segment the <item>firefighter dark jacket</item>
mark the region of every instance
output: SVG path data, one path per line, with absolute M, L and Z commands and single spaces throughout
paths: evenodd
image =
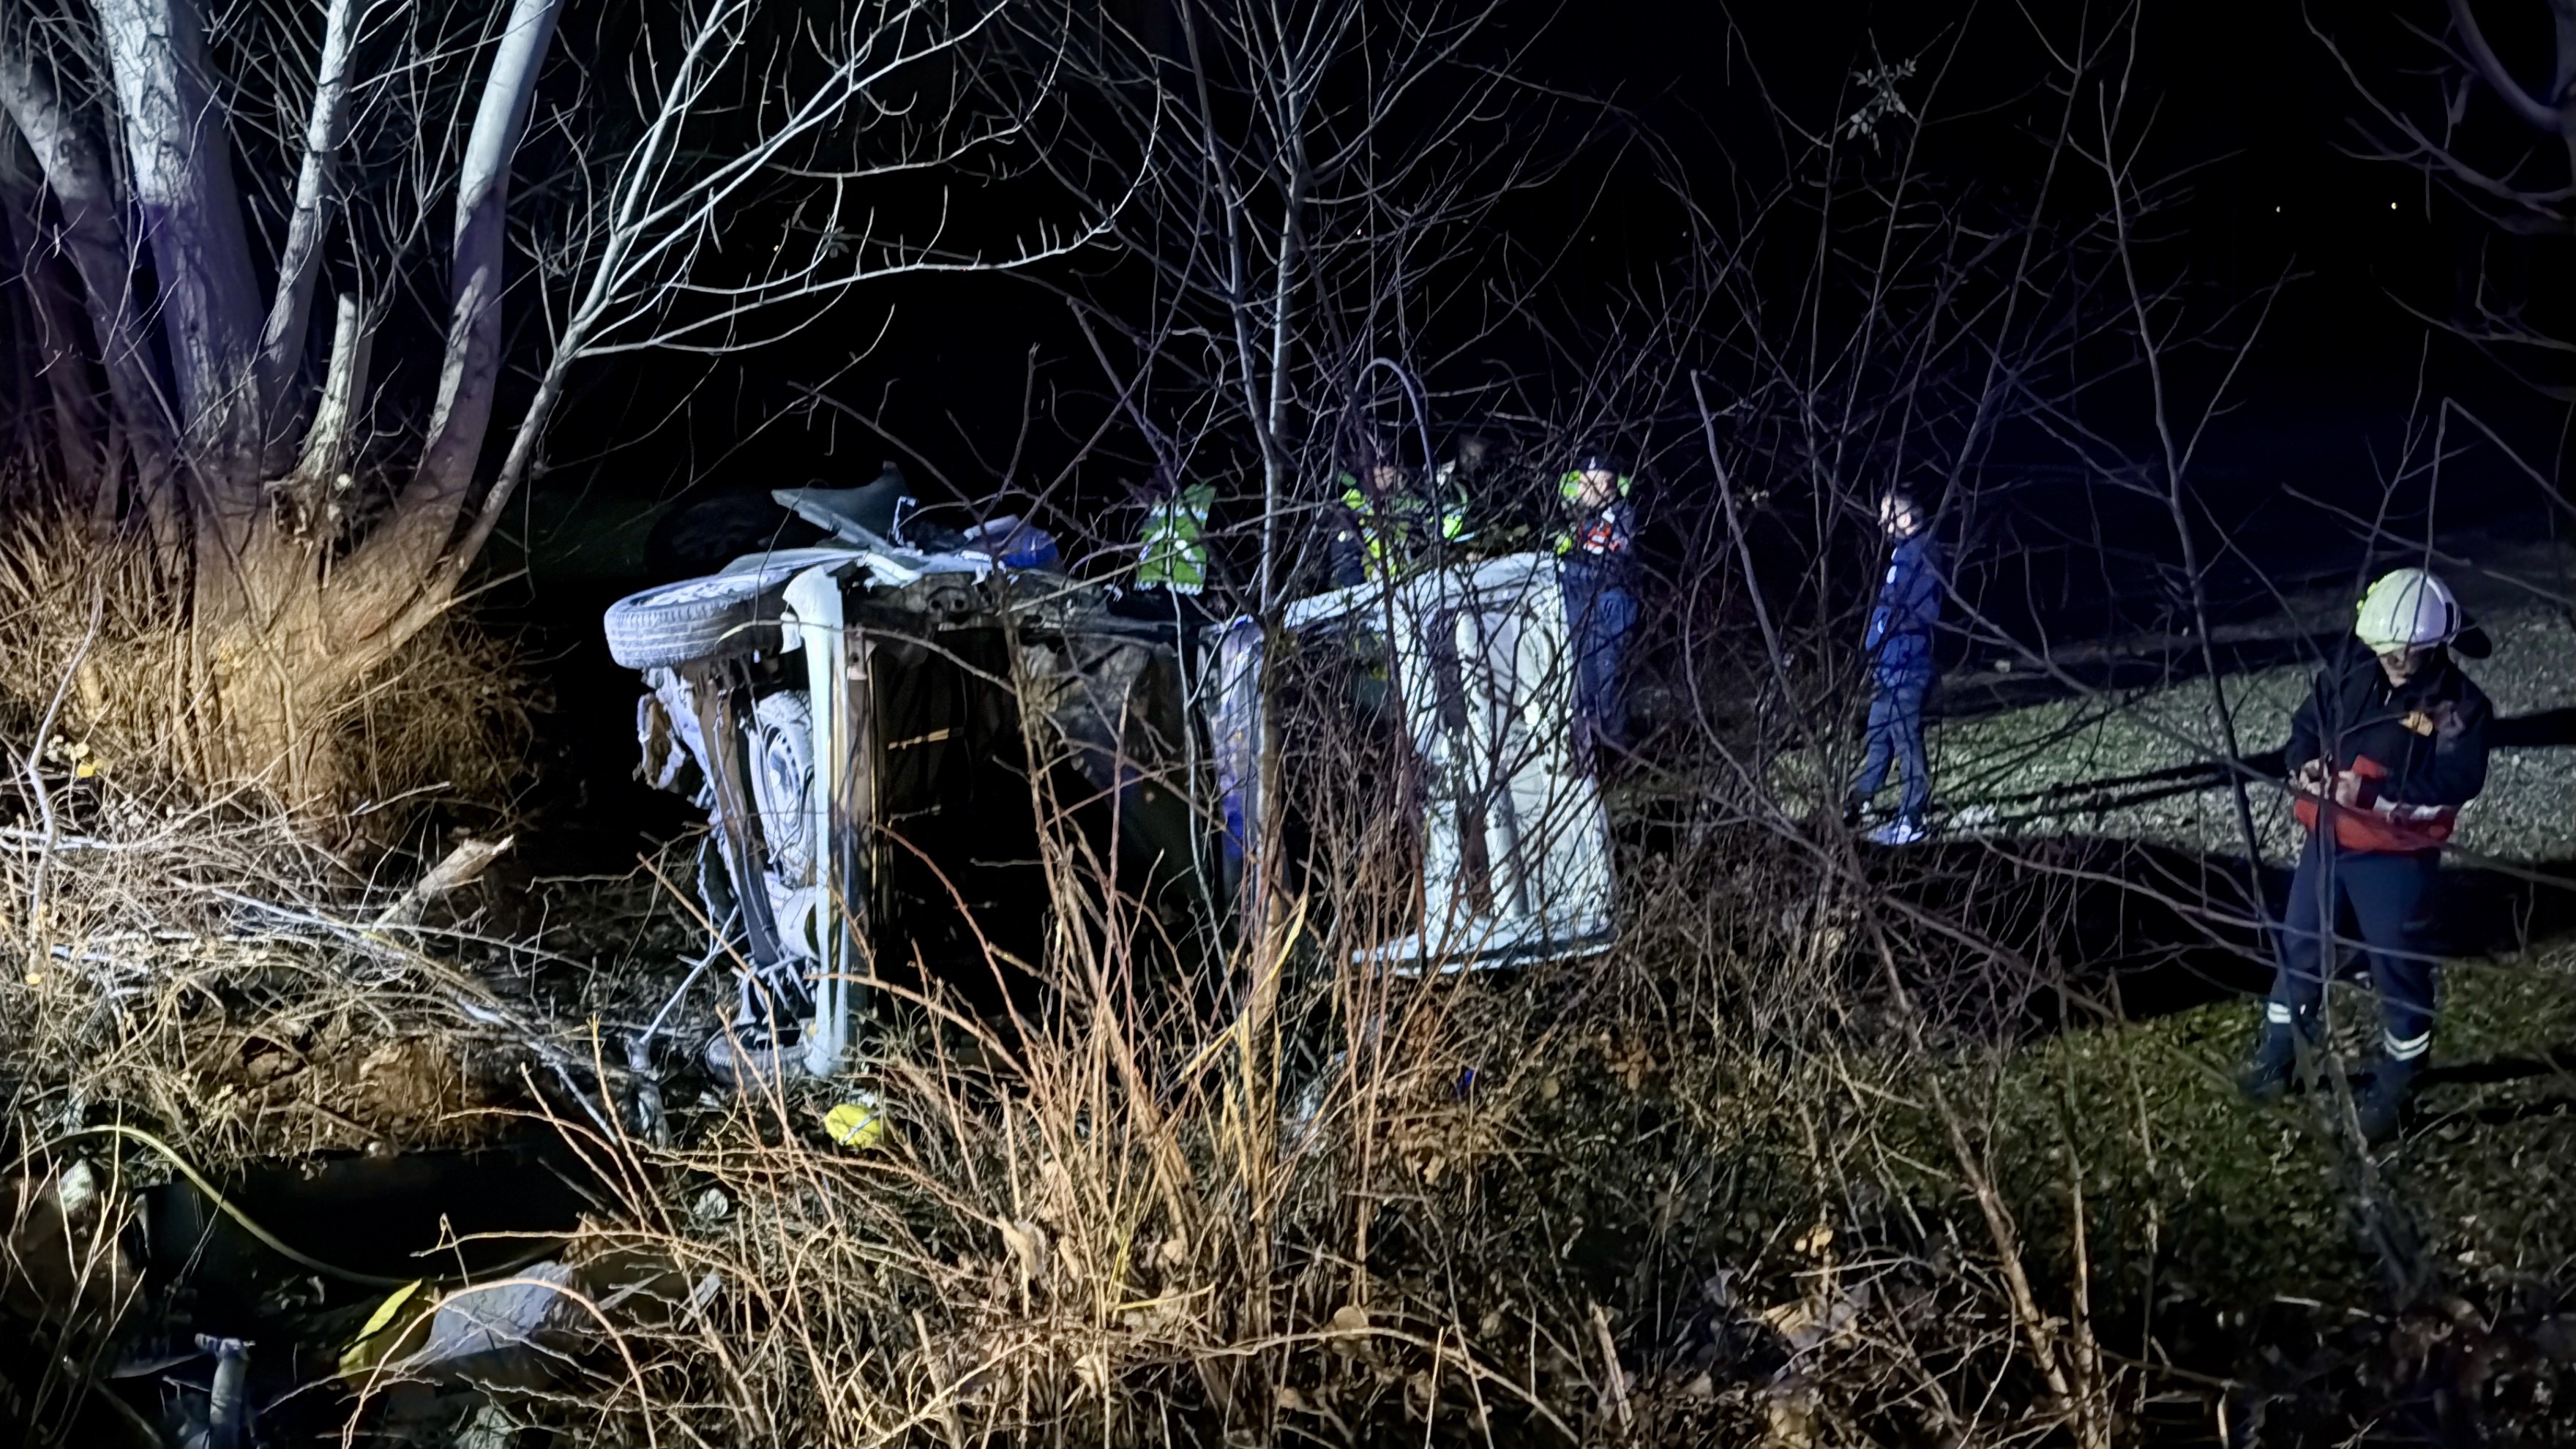
M 2363 779 L 2355 805 L 2339 806 L 2304 793 L 2296 800 L 2296 816 L 2312 832 L 2324 813 L 2333 816 L 2336 843 L 2348 850 L 2399 852 L 2437 849 L 2451 837 L 2458 813 L 2485 785 L 2491 704 L 2445 652 L 2436 652 L 2405 684 L 2392 686 L 2370 650 L 2351 640 L 2344 654 L 2321 671 L 2308 698 L 2295 714 L 2284 760 L 2295 773 L 2306 761 L 2322 759 Z

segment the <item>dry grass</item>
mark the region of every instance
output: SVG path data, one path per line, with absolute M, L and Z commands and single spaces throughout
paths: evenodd
M 1281 979 L 1276 999 L 1245 1014 L 1208 1010 L 1185 982 L 1132 992 L 1080 932 L 1060 935 L 1044 1012 L 1014 1027 L 984 1023 L 942 997 L 911 1002 L 857 1076 L 686 1113 L 676 1147 L 626 1131 L 612 1091 L 591 1118 L 554 1095 L 556 1127 L 594 1163 L 606 1201 L 565 1256 L 586 1299 L 543 1388 L 502 1394 L 495 1413 L 594 1443 L 1509 1443 L 1554 1441 L 2005 1444 L 2067 1434 L 2082 1393 L 2106 1442 L 2134 1442 L 2152 1426 L 2151 1395 L 2213 1397 L 2199 1380 L 2139 1369 L 2138 1303 L 2206 1271 L 2139 1251 L 2208 1228 L 2190 1134 L 2237 1121 L 2203 1059 L 2161 1035 L 2085 1034 L 2074 1053 L 1982 1044 L 1919 1017 L 1862 950 L 1890 918 L 1867 882 L 1754 837 L 1721 833 L 1652 865 L 1622 954 L 1566 970 L 1458 983 L 1391 982 L 1333 966 L 1342 929 L 1323 921 L 1222 962 L 1230 980 Z M 40 981 L 0 985 L 7 1026 L 26 1044 L 11 1102 L 25 1142 L 108 1116 L 163 1130 L 204 1163 L 491 1127 L 476 1107 L 536 1096 L 487 1062 L 544 1069 L 543 1035 L 461 981 L 436 942 L 367 938 L 364 883 L 275 827 L 201 813 L 57 843 L 74 883 L 48 887 Z M 860 1088 L 880 1100 L 890 1129 L 868 1149 L 832 1143 L 823 1114 Z M 358 1064 L 428 1051 L 430 1089 L 409 1100 L 370 1098 Z M 2305 1182 L 2331 1200 L 2331 1139 L 2300 1149 Z M 1981 947 L 1907 944 L 1906 973 Z M 2229 1192 L 2270 1202 L 2260 1160 Z M 0 884 L 26 898 L 28 850 Z
M 1916 879 L 1857 856 L 1841 833 L 1781 829 L 1714 772 L 1700 825 L 1634 863 L 1621 950 L 1565 969 L 1455 982 L 1392 981 L 1339 963 L 1401 913 L 1381 807 L 1324 829 L 1311 901 L 1339 903 L 1207 964 L 1212 980 L 1161 977 L 1076 836 L 1057 838 L 1058 906 L 1090 927 L 1056 935 L 1041 1015 L 1004 1027 L 944 999 L 914 1000 L 854 1079 L 731 1104 L 671 1149 L 570 1124 L 624 1198 L 586 1236 L 588 1260 L 667 1265 L 663 1306 L 591 1339 L 576 1374 L 510 1412 L 603 1442 L 1016 1443 L 2133 1443 L 2214 1431 L 2271 1402 L 2332 1440 L 2480 1367 L 2467 1336 L 2424 1348 L 2421 1303 L 2484 1316 L 2477 1344 L 2545 1343 L 2556 1280 L 2460 1269 L 2374 1241 L 2367 1222 L 2420 1211 L 2411 1177 L 2365 1157 L 2323 1112 L 2249 1113 L 2225 1082 L 2246 1014 L 2218 1004 L 2139 1028 L 2097 1006 L 2105 982 L 2062 953 L 2096 860 L 1969 850 Z M 2491 1426 L 2551 1424 L 2546 1372 L 2520 1369 L 2459 1411 Z M 856 1090 L 873 1094 L 891 1125 L 871 1148 L 832 1143 L 823 1115 Z M 2515 1138 L 2560 1161 L 2569 1143 Z
M 38 486 L 0 486 L 0 621 L 13 646 L 0 654 L 0 717 L 19 739 L 33 739 L 51 715 L 44 748 L 59 762 L 123 776 L 136 793 L 182 784 L 202 796 L 228 787 L 200 767 L 202 719 L 183 588 L 144 540 L 125 533 L 101 537 Z M 381 841 L 399 836 L 404 808 L 442 802 L 489 817 L 507 810 L 531 736 L 530 709 L 541 696 L 512 643 L 452 614 L 416 635 L 332 708 L 344 809 Z
M 11 965 L 0 985 L 0 1028 L 10 1035 L 5 1104 L 23 1147 L 106 1118 L 144 1122 L 210 1171 L 249 1158 L 338 1149 L 432 1146 L 490 1134 L 475 1109 L 524 1098 L 513 1079 L 542 1034 L 529 1019 L 404 934 L 368 928 L 390 895 L 252 800 L 185 804 L 128 795 L 112 782 L 47 771 L 53 829 L 33 810 L 0 831 L 0 894 L 10 904 L 0 945 Z
M 487 821 L 507 816 L 522 782 L 533 731 L 531 715 L 547 708 L 547 697 L 514 641 L 451 613 L 409 640 L 338 709 L 343 758 L 349 766 L 343 791 L 353 808 L 373 814 L 410 800 L 447 806 Z
M 1391 986 L 1290 951 L 1275 1012 L 1196 1023 L 1064 972 L 1048 1020 L 1005 1032 L 927 1000 L 853 1081 L 737 1102 L 674 1148 L 563 1123 L 623 1196 L 584 1236 L 583 1262 L 658 1264 L 659 1307 L 618 1316 L 548 1391 L 514 1398 L 513 1414 L 604 1442 L 996 1443 L 1589 1442 L 1812 1443 L 1932 1434 L 1954 1443 L 2005 1443 L 2067 1420 L 2045 1384 L 1938 1114 L 1905 1079 L 1928 1065 L 1894 1032 L 1862 1035 L 1787 1006 L 1767 962 L 1798 931 L 1745 917 L 1734 896 L 1678 894 L 1646 942 L 1669 948 L 1688 930 L 1725 936 L 1725 948 L 1659 961 L 1638 954 L 1520 979 Z M 863 1087 L 891 1124 L 874 1147 L 836 1146 L 821 1128 L 828 1107 Z M 1320 1113 L 1296 1122 L 1311 1081 L 1295 1069 L 1299 1020 L 1327 1021 Z M 1954 1063 L 1951 1087 L 1979 1115 L 1997 1087 L 1987 1066 Z M 2062 1364 L 2082 1341 L 2054 1299 L 2047 1341 Z M 2125 1379 L 2095 1365 L 2077 1389 L 2105 1401 Z M 1839 962 L 1810 951 L 1813 986 L 1841 981 Z M 1758 993 L 1772 1010 L 1728 1010 Z M 1376 1008 L 1333 1013 L 1333 996 Z
M 25 1149 L 102 1119 L 144 1124 L 208 1170 L 275 1153 L 448 1143 L 494 1128 L 492 1108 L 549 1101 L 557 1129 L 592 1160 L 607 1200 L 565 1256 L 599 1281 L 544 1389 L 504 1395 L 500 1412 L 596 1443 L 1517 1442 L 1619 1438 L 1806 1444 L 1899 1432 L 1981 1444 L 2072 1425 L 2099 1439 L 2120 1384 L 2063 1296 L 2064 1262 L 2033 1258 L 1996 1218 L 1983 1122 L 1998 1087 L 1990 1053 L 1946 1047 L 1872 957 L 1892 918 L 1843 845 L 1716 830 L 1648 866 L 1620 953 L 1557 970 L 1462 981 L 1391 979 L 1345 963 L 1407 910 L 1394 808 L 1323 790 L 1310 891 L 1264 935 L 1204 958 L 1160 946 L 1154 918 L 1110 891 L 1068 804 L 1041 793 L 1057 929 L 1027 1019 L 992 1024 L 942 994 L 910 999 L 855 1079 L 730 1101 L 662 1148 L 627 1130 L 613 1051 L 513 1008 L 455 966 L 451 944 L 366 927 L 390 892 L 240 800 L 192 806 L 54 765 L 42 770 L 53 826 L 30 809 L 0 855 L 0 890 L 28 904 L 7 944 L 23 974 L 0 985 L 0 1022 L 21 1042 L 8 1102 Z M 831 1142 L 821 1120 L 853 1088 L 875 1094 L 890 1130 L 869 1150 Z M 1938 1065 L 1955 1096 L 1910 1087 Z
M 66 742 L 84 745 L 98 767 L 125 761 L 170 762 L 188 709 L 189 656 L 176 586 L 142 543 L 128 538 L 102 539 L 40 488 L 21 486 L 7 490 L 7 508 L 0 511 L 0 621 L 14 644 L 0 660 L 0 703 L 20 740 L 34 739 L 37 725 L 59 699 L 55 728 Z
M 1629 864 L 1619 951 L 1562 968 L 1458 981 L 1388 979 L 1347 963 L 1407 910 L 1396 799 L 1352 800 L 1332 761 L 1366 754 L 1359 742 L 1322 740 L 1301 771 L 1319 828 L 1309 891 L 1252 941 L 1175 951 L 1152 914 L 1115 894 L 1069 803 L 1040 788 L 1055 929 L 1022 1018 L 991 1022 L 936 987 L 893 1003 L 885 1032 L 849 1079 L 679 1106 L 673 1146 L 631 1130 L 614 1040 L 502 997 L 461 963 L 502 943 L 372 926 L 395 884 L 310 842 L 252 801 L 136 787 L 140 772 L 42 761 L 0 843 L 6 1102 L 22 1153 L 67 1158 L 62 1133 L 106 1120 L 148 1126 L 208 1170 L 274 1154 L 452 1145 L 538 1113 L 592 1163 L 602 1202 L 573 1243 L 546 1376 L 476 1410 L 599 1444 L 1768 1443 L 2119 1444 L 2212 1427 L 2221 1403 L 2253 1381 L 2243 1295 L 2313 1297 L 2321 1322 L 2381 1322 L 2375 1266 L 2337 1217 L 2371 1168 L 2325 1124 L 2245 1116 L 2220 1075 L 2242 1012 L 2215 1006 L 2140 1030 L 2084 1004 L 2098 982 L 2052 948 L 2079 909 L 2076 869 L 1994 850 L 1910 876 L 1744 792 L 1748 773 L 1710 767 L 1691 817 Z M 866 1091 L 888 1124 L 873 1146 L 833 1142 L 825 1113 Z M 2395 1395 L 2456 1361 L 2435 1356 L 2353 1391 Z M 2502 1290 L 2492 1276 L 2441 1281 L 2483 1306 Z M 375 1391 L 347 1403 L 351 1425 L 381 1424 Z M 450 1284 L 450 1305 L 500 1288 Z
M 1501 1443 L 1616 1440 L 1800 1445 L 1888 1436 L 1989 1444 L 2073 1428 L 2102 1442 L 2133 1377 L 2104 1365 L 2057 1272 L 1985 1215 L 1994 1055 L 1941 1047 L 1859 948 L 1886 926 L 1853 864 L 1732 832 L 1653 862 L 1620 953 L 1554 970 L 1466 980 L 1396 980 L 1343 963 L 1404 907 L 1384 868 L 1402 848 L 1347 823 L 1306 900 L 1338 903 L 1331 920 L 1303 908 L 1198 968 L 1149 946 L 1141 912 L 1100 890 L 1098 865 L 1068 826 L 1050 852 L 1059 909 L 1090 927 L 1056 932 L 1039 1009 L 1013 1024 L 981 1021 L 944 993 L 908 999 L 853 1079 L 734 1099 L 664 1146 L 571 1117 L 560 1124 L 618 1193 L 573 1254 L 586 1265 L 653 1264 L 654 1291 L 596 1319 L 549 1388 L 509 1399 L 514 1418 L 614 1443 Z M 883 1141 L 844 1147 L 823 1130 L 828 1109 L 864 1090 L 885 1113 Z M 1952 1098 L 1916 1089 L 1944 1072 Z

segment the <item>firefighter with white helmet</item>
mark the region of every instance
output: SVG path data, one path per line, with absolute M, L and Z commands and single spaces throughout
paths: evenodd
M 2375 1143 L 2396 1131 L 2431 1039 L 2438 964 L 2415 942 L 2411 924 L 2428 899 L 2460 810 L 2484 788 L 2491 705 L 2452 657 L 2468 622 L 2451 590 L 2428 570 L 2401 567 L 2376 581 L 2358 607 L 2353 645 L 2323 670 L 2294 717 L 2288 750 L 2297 817 L 2307 831 L 2279 934 L 2280 960 L 2261 1031 L 2240 1079 L 2246 1093 L 2263 1101 L 2282 1095 L 2315 1039 L 2316 1021 L 2339 920 L 2348 909 L 2369 960 L 2383 1018 L 2380 1051 L 2356 1102 L 2361 1130 Z

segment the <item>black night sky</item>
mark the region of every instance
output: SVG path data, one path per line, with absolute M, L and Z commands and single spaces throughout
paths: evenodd
M 2554 471 L 2563 407 L 2521 379 L 2550 383 L 2547 357 L 2491 357 L 2413 317 L 2450 318 L 2482 266 L 2491 288 L 2545 316 L 2565 301 L 2544 240 L 2508 235 L 2408 168 L 2356 158 L 2365 104 L 2297 5 L 2192 3 L 2147 6 L 2132 85 L 2155 108 L 2144 169 L 2183 177 L 2178 204 L 2158 219 L 2153 260 L 2192 289 L 2196 314 L 2211 317 L 2288 278 L 2200 464 L 2206 479 L 2289 481 L 2323 493 L 2363 484 L 2394 450 L 2414 393 L 2470 397 L 2539 469 Z M 594 554 L 593 508 L 870 474 L 889 446 L 830 416 L 791 415 L 800 388 L 829 381 L 831 395 L 902 419 L 905 443 L 965 489 L 998 472 L 1023 415 L 1022 385 L 1034 355 L 1040 393 L 1060 414 L 1028 438 L 1036 456 L 1068 451 L 1099 382 L 1060 306 L 1028 280 L 982 277 L 889 285 L 853 297 L 793 342 L 711 365 L 667 357 L 595 366 L 552 441 L 551 495 L 532 506 L 539 574 L 589 571 L 561 553 Z M 1727 11 L 1672 0 L 1599 7 L 1522 6 L 1511 24 L 1546 37 L 1529 52 L 1530 80 L 1613 103 L 1593 150 L 1612 171 L 1583 250 L 1605 278 L 1668 262 L 1680 241 L 1674 213 L 1640 159 L 1634 133 L 1652 132 L 1709 196 L 1722 197 L 1734 175 L 1776 165 L 1784 144 L 1766 103 L 1803 125 L 1823 127 L 1851 107 L 1850 73 L 1872 55 L 1948 63 L 1944 102 L 1979 139 L 1949 155 L 1926 139 L 1933 174 L 1961 187 L 2025 184 L 2029 155 L 1989 145 L 1998 127 L 2042 108 L 2028 25 L 2004 6 L 1753 5 Z M 2431 105 L 2419 42 L 2382 17 L 2317 17 L 2360 74 L 2378 79 L 2392 99 Z M 2474 457 L 2451 486 L 2443 525 L 2458 528 L 2531 502 L 2527 491 L 2486 477 L 2502 463 Z M 2471 126 L 2499 145 L 2525 144 L 2500 118 L 2472 107 Z M 2520 37 L 2500 15 L 2499 47 L 2536 55 L 2542 36 Z
M 2144 7 L 2130 80 L 2145 139 L 2140 171 L 2174 178 L 2141 253 L 2215 338 L 2244 338 L 2266 288 L 2280 288 L 2192 467 L 2193 488 L 2225 540 L 2208 585 L 2221 614 L 2263 612 L 2286 590 L 2348 578 L 2363 565 L 2361 530 L 2304 498 L 2373 514 L 2411 416 L 2426 425 L 2445 396 L 2462 400 L 2545 477 L 2563 473 L 2564 358 L 2483 351 L 2433 324 L 2459 317 L 2481 271 L 2491 295 L 2545 322 L 2567 310 L 2551 238 L 2512 235 L 2413 169 L 2353 154 L 2369 145 L 2358 75 L 2416 114 L 2439 114 L 2421 40 L 2388 15 L 2325 15 L 2273 0 L 2234 5 L 2188 1 Z M 713 559 L 645 558 L 650 509 L 734 495 L 750 528 L 801 538 L 761 500 L 770 487 L 865 482 L 885 458 L 900 458 L 929 498 L 980 496 L 1018 448 L 1024 477 L 1056 477 L 1097 425 L 1108 394 L 1049 277 L 969 276 L 887 284 L 851 295 L 792 341 L 723 359 L 651 356 L 590 365 L 549 440 L 550 473 L 517 510 L 529 554 L 497 550 L 495 604 L 590 665 L 597 607 L 649 577 L 713 566 Z M 1821 131 L 1852 110 L 1855 69 L 1914 57 L 1916 97 L 1942 67 L 1938 122 L 1922 139 L 1923 174 L 1965 195 L 2009 193 L 2032 182 L 2048 71 L 2027 19 L 2011 6 L 1751 5 L 1728 10 L 1669 0 L 1608 6 L 1520 5 L 1505 11 L 1495 43 L 1520 49 L 1523 79 L 1604 103 L 1587 150 L 1554 190 L 1517 199 L 1502 224 L 1561 234 L 1569 208 L 1591 208 L 1564 290 L 1579 317 L 1586 288 L 1613 289 L 1675 262 L 1683 226 L 1647 154 L 1658 147 L 1712 209 L 1780 171 L 1797 144 L 1783 122 Z M 2159 624 L 2156 578 L 2174 563 L 2154 540 L 2106 552 L 2089 541 L 2128 530 L 2039 488 L 2029 514 L 1968 540 L 1961 576 L 2008 557 L 1986 582 L 1995 616 L 2079 637 Z M 2436 531 L 2446 540 L 2559 527 L 2532 481 L 2494 446 L 2471 436 L 2445 465 Z M 1056 500 L 1072 523 L 1138 473 L 1132 436 L 1113 426 Z M 2552 165 L 2490 100 L 2473 100 L 2463 133 L 2485 157 Z M 2497 15 L 2497 45 L 2509 56 L 2545 56 L 2538 12 Z M 800 399 L 814 386 L 895 425 L 902 447 Z M 2393 494 L 2392 530 L 2421 537 L 2421 480 Z M 2223 356 L 2184 358 L 2182 395 L 2205 396 Z M 1691 478 L 1649 479 L 1665 508 L 1705 505 Z M 2143 456 L 2152 440 L 2133 416 L 2128 440 Z M 1792 542 L 1765 556 L 1795 570 Z

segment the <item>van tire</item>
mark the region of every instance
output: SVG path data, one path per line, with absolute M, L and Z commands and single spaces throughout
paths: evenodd
M 798 569 L 781 568 L 707 576 L 644 590 L 612 603 L 603 620 L 609 651 L 619 665 L 636 670 L 671 667 L 780 649 L 783 591 Z

